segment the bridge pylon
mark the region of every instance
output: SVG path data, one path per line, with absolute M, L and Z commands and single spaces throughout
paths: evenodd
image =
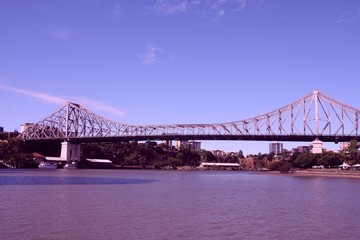
M 76 160 L 80 160 L 80 144 L 71 143 L 69 142 L 65 141 L 61 143 L 61 153 L 60 157 L 68 161 Z
M 312 143 L 312 147 L 311 152 L 314 154 L 321 154 L 323 150 L 322 145 L 322 141 L 318 140 L 320 139 L 315 139 Z

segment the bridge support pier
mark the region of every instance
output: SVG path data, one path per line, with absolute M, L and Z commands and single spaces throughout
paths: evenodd
M 311 150 L 313 154 L 321 154 L 323 150 L 322 147 L 322 141 L 321 141 L 317 139 L 315 139 L 312 143 L 312 148 Z
M 76 144 L 67 142 L 66 141 L 61 143 L 61 153 L 60 157 L 68 161 L 75 160 L 80 160 L 80 144 Z

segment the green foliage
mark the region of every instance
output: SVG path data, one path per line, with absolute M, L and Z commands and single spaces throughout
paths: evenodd
M 316 161 L 317 155 L 314 154 L 309 152 L 304 152 L 297 155 L 297 156 L 293 164 L 296 167 L 304 169 L 306 168 L 310 168 L 315 165 L 317 165 L 317 159 Z
M 182 165 L 182 161 L 181 160 L 177 158 L 169 157 L 167 161 L 168 165 L 172 167 L 174 169 L 178 169 L 176 168 Z
M 134 142 L 102 143 L 83 143 L 81 149 L 81 154 L 82 158 L 101 158 L 110 159 L 116 166 L 138 166 L 143 167 L 152 166 L 159 168 L 169 166 L 175 169 L 180 166 L 199 166 L 200 161 L 211 162 L 238 163 L 243 155 L 241 150 L 236 154 L 221 156 L 215 156 L 209 151 L 195 152 L 188 149 L 182 149 L 178 150 L 170 149 L 165 145 L 161 144 L 154 144 L 153 142 L 143 143 Z M 294 153 L 291 157 L 291 164 L 287 161 L 277 161 L 279 160 L 290 159 L 289 153 L 283 151 L 283 155 L 276 157 L 272 154 L 257 154 L 253 155 L 254 169 L 259 169 L 268 166 L 270 170 L 274 170 L 282 172 L 288 172 L 292 167 L 301 168 L 310 168 L 315 165 L 324 165 L 324 167 L 336 167 L 345 161 L 350 164 L 360 163 L 359 144 L 354 140 L 350 142 L 349 146 L 346 150 L 339 153 L 327 152 L 320 154 L 313 154 L 309 152 L 299 153 Z M 15 167 L 36 167 L 37 165 L 33 160 L 30 153 L 34 152 L 35 147 L 27 144 L 21 140 L 16 138 L 9 138 L 7 142 L 0 142 L 0 159 L 3 159 L 5 163 Z M 43 150 L 38 152 L 43 154 L 50 149 L 46 146 Z
M 206 151 L 204 155 L 204 162 L 217 162 L 217 158 L 214 156 L 212 152 L 208 151 Z
M 349 164 L 353 164 L 360 163 L 359 145 L 357 141 L 355 140 L 351 140 L 349 143 L 348 147 L 343 151 L 345 158 L 344 160 Z
M 156 168 L 161 168 L 166 166 L 170 166 L 176 168 L 179 166 L 198 166 L 200 163 L 200 154 L 187 149 L 182 149 L 178 151 L 171 151 L 165 146 L 155 144 L 152 142 L 143 143 L 133 142 L 123 142 L 119 143 L 103 143 L 99 144 L 93 143 L 87 143 L 82 145 L 82 158 L 103 158 L 110 159 L 115 164 L 121 167 L 126 166 L 139 166 L 145 168 L 149 166 L 153 166 Z M 209 151 L 208 158 L 214 157 Z
M 2 158 L 6 164 L 10 165 L 10 166 L 18 168 L 22 168 L 37 167 L 37 164 L 34 162 L 32 157 L 30 153 L 28 153 L 28 149 L 26 144 L 20 139 L 15 138 L 11 138 L 6 142 L 1 142 L 0 145 L 0 158 Z
M 291 163 L 286 161 L 274 161 L 269 164 L 269 170 L 272 171 L 280 171 L 282 173 L 289 173 L 291 171 L 292 167 Z
M 321 154 L 319 158 L 317 158 L 317 164 L 315 165 L 322 165 L 325 167 L 335 167 L 339 165 L 344 161 L 344 157 L 340 154 L 337 154 L 333 152 L 325 152 Z
M 188 149 L 180 149 L 177 155 L 176 154 L 176 158 L 181 160 L 183 166 L 199 166 L 200 162 L 200 156 L 199 154 Z
M 271 161 L 272 161 L 275 155 L 275 153 L 273 151 L 269 153 L 268 156 L 268 160 Z

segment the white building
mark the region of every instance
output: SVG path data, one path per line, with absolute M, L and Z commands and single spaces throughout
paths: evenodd
M 34 123 L 24 123 L 20 125 L 20 133 L 21 133 L 27 130 L 29 126 L 30 126 Z
M 322 141 L 321 141 L 317 139 L 312 142 L 312 147 L 311 152 L 314 154 L 321 154 L 323 151 L 322 145 Z

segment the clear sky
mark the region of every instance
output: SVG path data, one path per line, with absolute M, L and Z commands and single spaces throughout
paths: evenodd
M 68 100 L 78 102 L 90 110 L 108 119 L 130 124 L 220 123 L 250 118 L 286 105 L 310 93 L 315 89 L 353 107 L 360 108 L 360 0 L 135 0 L 0 0 L 0 125 L 8 131 L 17 130 L 22 122 L 38 122 L 54 112 Z M 203 148 L 230 151 L 243 150 L 245 154 L 268 151 L 268 142 L 226 142 L 203 142 Z M 303 144 L 284 142 L 285 148 Z

